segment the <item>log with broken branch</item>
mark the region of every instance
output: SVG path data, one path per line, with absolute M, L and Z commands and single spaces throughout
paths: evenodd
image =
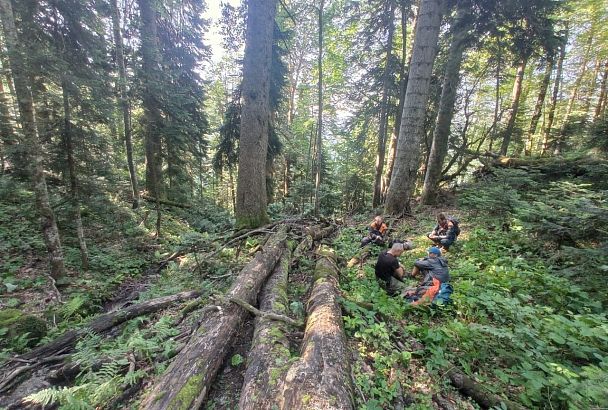
M 12 387 L 19 377 L 23 376 L 35 368 L 44 364 L 46 359 L 57 356 L 70 351 L 83 336 L 93 333 L 97 334 L 102 333 L 118 325 L 136 317 L 161 310 L 173 304 L 195 298 L 201 295 L 201 291 L 187 291 L 142 302 L 111 313 L 100 315 L 86 327 L 81 329 L 68 331 L 61 336 L 49 343 L 35 348 L 28 352 L 9 360 L 0 367 L 0 371 L 3 376 L 0 380 L 0 392 L 4 392 Z
M 277 407 L 281 409 L 340 409 L 345 410 L 354 408 L 353 391 L 351 377 L 350 355 L 347 347 L 339 301 L 339 288 L 338 283 L 339 273 L 336 268 L 336 259 L 333 251 L 323 247 L 317 254 L 324 255 L 318 260 L 315 270 L 313 287 L 307 305 L 307 321 L 301 351 L 301 356 L 288 370 L 285 377 L 280 383 L 276 393 Z
M 289 329 L 286 323 L 276 321 L 267 316 L 258 316 L 255 321 L 255 329 L 250 351 L 247 358 L 247 367 L 241 392 L 239 406 L 240 410 L 270 410 L 275 404 L 276 388 L 278 380 L 282 379 L 289 366 L 289 360 L 291 356 L 289 348 L 289 341 L 286 334 Z M 288 302 L 287 294 L 288 274 L 290 262 L 289 252 L 286 251 L 262 290 L 259 299 L 260 310 L 264 313 L 272 313 L 278 315 L 286 315 L 288 310 L 287 306 Z
M 239 327 L 249 313 L 237 304 L 225 300 L 216 312 L 207 314 L 182 351 L 178 354 L 141 403 L 141 408 L 150 410 L 171 409 L 198 409 L 204 400 L 212 383 L 237 335 Z M 282 227 L 277 233 L 273 234 L 262 251 L 258 253 L 241 271 L 224 299 L 237 298 L 250 304 L 255 303 L 259 290 L 276 265 L 285 249 L 287 232 L 286 227 Z

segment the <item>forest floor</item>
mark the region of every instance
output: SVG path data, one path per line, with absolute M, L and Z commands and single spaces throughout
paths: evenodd
M 415 207 L 411 216 L 391 222 L 391 237 L 414 240 L 415 248 L 401 256 L 401 263 L 409 270 L 416 258 L 424 256 L 435 213 L 440 210 L 460 218 L 462 232 L 456 245 L 447 254 L 455 291 L 452 305 L 411 307 L 401 297 L 388 297 L 375 280 L 374 263 L 382 247 L 358 248 L 372 214 L 352 215 L 326 243 L 336 250 L 340 272 L 341 302 L 354 383 L 354 398 L 357 408 L 473 409 L 480 405 L 453 387 L 448 376 L 454 368 L 465 373 L 486 392 L 528 408 L 600 408 L 608 406 L 608 322 L 604 308 L 608 297 L 595 286 L 608 268 L 604 242 L 597 239 L 606 221 L 605 187 L 585 180 L 541 181 L 525 173 L 501 172 L 460 192 L 457 206 Z M 80 366 L 76 373 L 58 383 L 48 378 L 65 364 L 47 364 L 0 399 L 0 409 L 29 394 L 34 402 L 59 404 L 64 408 L 136 408 L 141 397 L 183 347 L 198 321 L 202 307 L 224 292 L 267 234 L 254 235 L 220 249 L 234 231 L 209 215 L 218 214 L 205 209 L 197 213 L 163 208 L 163 238 L 154 238 L 154 212 L 146 203 L 136 212 L 102 194 L 86 206 L 83 216 L 92 261 L 88 272 L 79 271 L 78 250 L 66 208 L 56 208 L 70 275 L 68 283 L 55 290 L 47 275 L 44 248 L 33 209 L 32 195 L 21 182 L 4 180 L 0 186 L 0 262 L 2 286 L 0 304 L 3 310 L 25 312 L 45 321 L 46 333 L 31 341 L 32 333 L 11 334 L 0 342 L 2 362 L 73 329 L 83 328 L 96 314 L 118 310 L 131 304 L 192 289 L 203 291 L 199 299 L 133 319 L 101 335 L 90 334 L 79 341 L 70 360 Z M 232 409 L 237 407 L 253 331 L 253 318 L 243 323 L 203 407 L 207 409 Z M 303 320 L 315 263 L 314 252 L 292 262 L 288 290 L 290 316 Z M 291 355 L 297 357 L 303 333 L 295 331 L 289 335 Z M 348 268 L 348 261 L 365 255 L 364 260 Z M 0 325 L 3 338 L 13 330 Z M 181 319 L 181 313 L 187 306 L 191 312 Z

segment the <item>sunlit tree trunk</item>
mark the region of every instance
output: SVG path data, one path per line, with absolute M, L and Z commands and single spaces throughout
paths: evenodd
M 314 201 L 314 211 L 316 216 L 319 216 L 320 212 L 320 190 L 322 167 L 322 141 L 323 119 L 323 72 L 322 68 L 323 48 L 323 18 L 324 0 L 320 0 L 318 12 L 318 38 L 319 42 L 318 51 L 318 107 L 317 130 L 316 155 L 315 180 Z
M 519 107 L 523 85 L 523 80 L 527 63 L 527 58 L 523 58 L 518 65 L 512 93 L 511 107 L 510 108 L 507 123 L 503 135 L 503 140 L 501 145 L 500 154 L 505 156 L 507 153 L 514 129 Z
M 127 157 L 127 161 L 130 177 L 133 205 L 135 210 L 139 205 L 139 191 L 137 177 L 133 157 L 133 147 L 131 133 L 131 124 L 130 105 L 127 90 L 127 78 L 124 53 L 123 41 L 120 24 L 120 12 L 117 4 L 117 0 L 111 0 L 112 12 L 113 33 L 116 51 L 116 57 L 119 74 L 119 83 L 120 101 L 122 110 L 126 153 Z
M 438 49 L 438 37 L 440 29 L 443 3 L 439 0 L 421 0 L 415 36 L 402 117 L 396 155 L 395 166 L 390 183 L 385 206 L 386 212 L 390 214 L 401 214 L 409 210 L 409 202 L 412 196 L 417 177 L 417 173 L 420 162 L 420 146 L 424 133 L 425 112 L 430 90 L 430 82 L 433 66 Z
M 607 96 L 608 76 L 608 60 L 605 61 L 604 69 L 597 105 L 596 104 L 593 120 L 595 122 L 600 118 L 602 113 L 605 109 L 606 100 Z
M 16 95 L 19 107 L 20 119 L 22 126 L 23 142 L 27 155 L 33 182 L 37 209 L 41 219 L 42 230 L 50 261 L 50 273 L 53 278 L 58 279 L 64 276 L 66 272 L 60 238 L 54 214 L 50 205 L 44 172 L 42 155 L 43 151 L 39 139 L 35 110 L 31 91 L 28 81 L 28 72 L 22 52 L 28 51 L 26 46 L 19 41 L 15 24 L 15 20 L 10 0 L 0 0 L 0 18 L 2 22 L 5 46 L 8 52 L 9 60 L 12 71 Z
M 2 158 L 1 163 L 3 174 L 5 171 L 5 160 L 8 159 L 13 167 L 17 165 L 9 156 L 7 158 L 7 150 L 16 145 L 18 142 L 17 136 L 15 132 L 13 120 L 10 107 L 9 96 L 5 92 L 3 83 L 0 79 L 0 141 L 3 146 Z
M 584 98 L 584 103 L 581 111 L 586 121 L 588 116 L 591 105 L 591 100 L 595 92 L 597 84 L 597 80 L 600 73 L 601 66 L 602 64 L 599 58 L 597 58 L 595 63 L 595 67 L 591 79 L 591 83 L 588 88 L 586 94 Z
M 268 220 L 267 212 L 266 169 L 270 115 L 270 73 L 272 53 L 273 32 L 277 0 L 251 0 L 248 5 L 248 11 L 245 52 L 243 68 L 242 98 L 243 102 L 241 114 L 236 210 L 237 225 L 243 227 L 256 227 L 265 224 Z
M 140 25 L 141 39 L 141 49 L 143 64 L 143 103 L 146 122 L 145 131 L 146 182 L 146 188 L 150 195 L 157 198 L 162 197 L 162 151 L 161 140 L 162 118 L 157 93 L 160 86 L 160 52 L 158 40 L 156 17 L 157 13 L 155 0 L 137 0 L 140 10 L 141 21 Z
M 450 127 L 454 112 L 458 84 L 460 80 L 460 69 L 466 44 L 468 40 L 470 26 L 463 21 L 468 18 L 466 9 L 463 7 L 458 9 L 458 16 L 455 22 L 455 32 L 451 43 L 445 69 L 437 118 L 433 134 L 433 138 L 426 170 L 422 195 L 422 203 L 429 204 L 435 201 L 438 184 L 441 178 L 443 163 L 448 151 L 448 144 L 450 132 Z
M 381 186 L 384 167 L 386 148 L 388 121 L 388 95 L 390 84 L 391 63 L 394 31 L 394 3 L 389 0 L 389 10 L 387 18 L 387 30 L 386 59 L 383 76 L 383 84 L 381 100 L 380 122 L 379 127 L 377 152 L 375 168 L 375 172 L 374 189 L 372 201 L 373 207 L 379 206 L 381 202 L 382 187 Z
M 76 231 L 81 255 L 81 266 L 84 272 L 88 270 L 89 262 L 89 257 L 83 227 L 81 215 L 78 183 L 74 156 L 73 141 L 73 136 L 71 118 L 71 110 L 67 80 L 62 80 L 62 88 L 64 115 L 64 140 L 66 152 L 69 175 L 72 213 L 76 227 Z
M 566 51 L 568 27 L 566 27 L 566 34 L 564 38 L 562 46 L 560 48 L 560 52 L 557 63 L 556 74 L 553 87 L 551 101 L 548 108 L 547 119 L 543 132 L 543 138 L 541 150 L 541 156 L 544 156 L 547 152 L 552 132 L 552 128 L 555 116 L 556 107 L 562 80 L 563 66 Z
M 533 141 L 533 137 L 536 132 L 538 122 L 541 116 L 542 110 L 546 96 L 547 91 L 550 81 L 553 68 L 553 58 L 549 58 L 546 64 L 545 71 L 541 83 L 537 99 L 534 110 L 527 133 L 524 150 L 525 155 L 528 156 L 532 154 Z

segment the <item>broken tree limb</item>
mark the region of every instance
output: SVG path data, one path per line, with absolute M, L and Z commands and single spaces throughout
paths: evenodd
M 247 365 L 240 397 L 239 410 L 270 410 L 275 403 L 275 392 L 278 381 L 282 379 L 289 366 L 290 353 L 289 346 L 289 341 L 286 335 L 288 328 L 284 323 L 274 321 L 268 317 L 258 316 L 255 321 L 255 330 L 247 360 Z M 286 250 L 261 292 L 259 298 L 261 311 L 283 315 L 287 314 L 287 295 L 288 273 L 290 262 L 289 252 Z
M 279 321 L 283 322 L 292 326 L 299 327 L 303 326 L 303 322 L 295 320 L 285 315 L 275 313 L 271 312 L 262 311 L 256 308 L 250 304 L 236 297 L 232 297 L 227 300 L 242 307 L 249 312 L 256 316 L 273 321 Z
M 526 408 L 516 403 L 512 402 L 490 392 L 471 378 L 454 366 L 452 366 L 445 374 L 449 379 L 453 386 L 457 388 L 461 393 L 472 398 L 481 408 L 488 409 L 495 406 L 500 407 L 501 403 L 504 403 L 509 410 L 523 410 Z
M 353 391 L 351 379 L 351 369 L 339 301 L 338 272 L 335 267 L 335 254 L 330 249 L 323 249 L 318 253 L 325 255 L 318 260 L 315 270 L 314 283 L 307 305 L 307 321 L 301 351 L 301 356 L 289 369 L 277 392 L 278 409 L 339 409 L 346 410 L 354 408 Z
M 175 303 L 195 298 L 201 295 L 201 291 L 188 291 L 172 295 L 149 300 L 114 312 L 101 315 L 95 319 L 86 327 L 82 329 L 68 331 L 61 336 L 49 343 L 35 348 L 30 351 L 8 361 L 0 367 L 0 374 L 5 375 L 0 381 L 0 392 L 10 388 L 15 377 L 9 379 L 9 375 L 19 367 L 18 363 L 25 361 L 30 361 L 35 363 L 28 365 L 29 367 L 17 375 L 29 372 L 34 368 L 43 364 L 46 358 L 53 357 L 72 349 L 80 338 L 91 333 L 101 333 L 110 329 L 113 327 L 136 317 L 163 309 Z
M 212 382 L 220 368 L 238 332 L 238 328 L 248 315 L 248 311 L 233 303 L 224 301 L 219 311 L 207 315 L 193 334 L 186 346 L 178 355 L 142 402 L 140 408 L 149 410 L 172 409 L 198 409 L 207 395 Z M 241 271 L 225 298 L 239 298 L 250 304 L 255 302 L 260 289 L 266 279 L 275 267 L 285 248 L 286 242 L 286 228 L 282 227 L 278 232 L 272 235 L 262 252 L 258 252 L 254 258 Z
M 317 225 L 310 227 L 304 227 L 304 234 L 311 236 L 314 241 L 322 239 L 332 234 L 336 229 L 335 225 L 332 224 L 328 226 L 321 225 Z

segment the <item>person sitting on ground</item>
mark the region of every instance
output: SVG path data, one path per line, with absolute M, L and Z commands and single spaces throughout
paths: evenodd
M 388 228 L 381 216 L 376 216 L 370 225 L 369 230 L 369 234 L 363 239 L 361 243 L 361 247 L 363 247 L 370 243 L 373 243 L 379 245 L 384 245 L 384 237 L 388 229 Z
M 432 302 L 440 291 L 443 284 L 449 284 L 450 277 L 447 260 L 441 256 L 441 250 L 436 247 L 430 247 L 427 251 L 429 256 L 417 260 L 411 273 L 411 277 L 423 276 L 418 285 L 414 288 L 407 289 L 404 293 L 404 297 L 414 305 L 424 302 Z
M 375 268 L 375 275 L 389 295 L 394 295 L 398 293 L 399 287 L 398 281 L 403 282 L 404 270 L 397 258 L 402 255 L 405 250 L 411 250 L 413 245 L 409 242 L 394 242 L 389 250 L 381 253 L 378 258 Z
M 436 246 L 439 246 L 445 250 L 448 250 L 451 245 L 453 244 L 460 232 L 458 221 L 452 217 L 448 217 L 443 213 L 438 213 L 436 217 L 437 219 L 437 224 L 431 233 L 428 234 L 428 238 L 432 240 Z

